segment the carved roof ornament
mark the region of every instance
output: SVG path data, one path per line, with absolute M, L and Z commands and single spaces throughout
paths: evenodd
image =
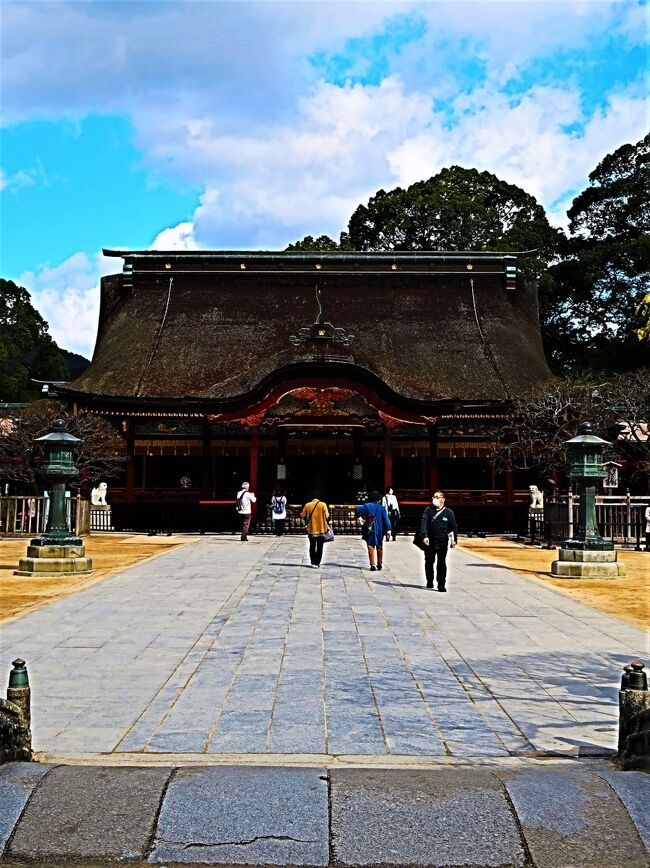
M 393 430 L 400 427 L 404 424 L 405 420 L 400 419 L 382 411 L 379 411 L 379 416 L 384 426 L 388 430 Z
M 267 409 L 265 408 L 258 412 L 241 418 L 237 421 L 243 426 L 247 428 L 254 428 L 259 427 L 266 415 Z
M 300 400 L 304 400 L 310 402 L 311 407 L 323 410 L 334 411 L 334 402 L 356 397 L 358 394 L 350 389 L 339 387 L 327 387 L 323 388 L 311 387 L 303 387 L 291 390 L 287 395 Z M 364 405 L 367 403 L 363 398 Z
M 295 345 L 312 341 L 319 342 L 333 342 L 340 343 L 347 346 L 354 341 L 355 336 L 351 334 L 347 334 L 343 328 L 339 327 L 334 327 L 330 322 L 325 322 L 323 312 L 320 295 L 320 287 L 317 285 L 315 289 L 318 308 L 318 316 L 316 321 L 310 326 L 301 328 L 296 335 L 290 335 L 290 342 Z

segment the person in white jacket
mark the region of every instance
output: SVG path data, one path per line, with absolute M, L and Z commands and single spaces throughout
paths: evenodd
M 650 552 L 650 506 L 648 506 L 645 511 L 646 528 L 645 529 L 645 542 L 646 540 L 645 548 L 646 552 Z
M 256 502 L 256 496 L 250 489 L 249 482 L 243 482 L 240 490 L 237 495 L 236 505 L 236 509 L 242 520 L 241 541 L 248 541 L 248 534 L 250 527 L 252 512 L 252 504 Z
M 394 541 L 397 536 L 399 527 L 400 513 L 399 505 L 396 496 L 393 491 L 393 488 L 389 486 L 385 489 L 385 493 L 382 499 L 382 505 L 385 507 L 389 517 L 392 528 L 391 536 Z

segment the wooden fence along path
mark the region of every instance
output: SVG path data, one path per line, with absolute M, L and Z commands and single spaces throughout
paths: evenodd
M 173 508 L 148 526 L 137 527 L 120 519 L 121 505 L 105 510 L 91 509 L 89 501 L 78 495 L 66 497 L 68 526 L 75 535 L 114 530 L 184 530 L 196 532 L 203 529 L 199 513 L 185 524 L 179 526 Z M 604 539 L 623 544 L 638 543 L 645 536 L 645 510 L 650 503 L 650 496 L 606 495 L 596 497 L 596 511 L 599 530 Z M 49 498 L 42 496 L 0 496 L 0 537 L 30 537 L 45 532 L 49 509 Z M 548 499 L 542 512 L 529 512 L 527 532 L 532 541 L 558 542 L 571 537 L 578 520 L 578 498 L 570 494 Z M 330 505 L 331 522 L 335 533 L 350 535 L 360 533 L 354 514 L 354 504 Z M 402 509 L 401 529 L 407 533 L 418 526 L 424 505 L 405 502 Z M 285 533 L 304 534 L 304 525 L 300 515 L 302 505 L 288 505 Z M 257 515 L 256 533 L 273 533 L 273 520 L 270 506 L 260 505 Z M 458 503 L 457 510 L 461 533 L 474 532 L 467 515 L 463 515 L 463 503 Z M 509 532 L 512 528 L 498 527 L 500 515 L 495 515 L 488 533 Z M 234 501 L 230 510 L 233 528 L 224 526 L 218 530 L 233 530 L 235 524 Z
M 49 514 L 49 498 L 44 496 L 1 496 L 0 501 L 0 536 L 21 537 L 30 537 L 39 535 L 45 531 Z M 66 515 L 68 527 L 72 533 L 78 536 L 89 533 L 90 505 L 88 501 L 78 496 L 66 496 Z
M 650 495 L 602 495 L 596 497 L 596 518 L 600 534 L 606 540 L 624 545 L 634 543 L 638 546 L 645 535 L 645 510 L 650 504 Z M 545 503 L 543 515 L 531 511 L 529 515 L 529 531 L 532 541 L 556 542 L 571 538 L 578 523 L 579 498 L 572 494 L 557 497 Z

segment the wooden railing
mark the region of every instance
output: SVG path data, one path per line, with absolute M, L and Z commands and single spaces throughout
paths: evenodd
M 645 510 L 650 504 L 650 495 L 600 495 L 596 497 L 596 520 L 600 534 L 606 540 L 625 545 L 637 542 L 645 536 Z M 571 538 L 578 523 L 579 498 L 572 494 L 555 497 L 545 503 L 543 515 L 531 512 L 529 518 L 529 534 L 537 540 L 544 540 L 548 543 Z
M 26 537 L 39 535 L 45 531 L 49 512 L 49 498 L 41 496 L 0 496 L 0 536 Z M 66 516 L 68 527 L 76 536 L 87 534 L 89 530 L 88 523 L 89 503 L 78 495 L 66 498 Z

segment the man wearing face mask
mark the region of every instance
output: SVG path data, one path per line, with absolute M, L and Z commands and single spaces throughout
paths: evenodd
M 433 496 L 432 501 L 433 506 L 425 508 L 420 529 L 425 556 L 425 565 L 426 587 L 430 589 L 434 588 L 434 561 L 436 566 L 436 573 L 437 591 L 446 592 L 446 559 L 448 548 L 456 546 L 458 537 L 458 529 L 453 511 L 445 506 L 445 496 L 443 491 L 436 491 Z

